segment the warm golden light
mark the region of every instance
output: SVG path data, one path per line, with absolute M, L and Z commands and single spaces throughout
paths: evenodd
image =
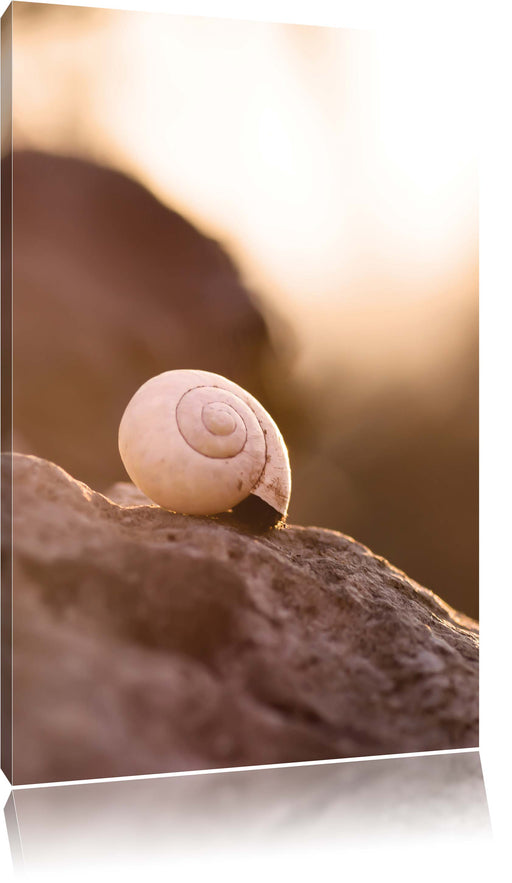
M 365 341 L 365 372 L 403 371 L 404 358 L 413 372 L 433 364 L 442 354 L 447 329 L 474 305 L 477 277 L 475 250 L 477 235 L 475 125 L 471 99 L 472 67 L 470 55 L 459 45 L 454 65 L 452 47 L 436 32 L 431 40 L 380 33 L 124 13 L 92 10 L 77 17 L 58 7 L 44 21 L 19 18 L 15 62 L 15 143 L 82 155 L 123 169 L 230 248 L 252 286 L 292 319 L 299 337 L 302 364 L 308 370 L 344 353 L 356 357 Z M 343 324 L 333 328 L 333 310 L 343 307 Z

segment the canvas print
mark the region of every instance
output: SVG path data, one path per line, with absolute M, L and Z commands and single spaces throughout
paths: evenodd
M 474 748 L 478 745 L 478 273 L 476 143 L 471 97 L 471 60 L 438 35 L 435 66 L 421 35 L 228 20 L 13 2 L 2 20 L 2 769 L 14 785 Z

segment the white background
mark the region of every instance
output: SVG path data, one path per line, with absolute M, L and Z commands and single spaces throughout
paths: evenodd
M 471 878 L 504 879 L 507 874 L 494 868 L 494 857 L 509 855 L 510 796 L 512 783 L 510 753 L 510 631 L 512 583 L 508 558 L 510 548 L 512 483 L 510 478 L 511 418 L 510 378 L 511 374 L 510 344 L 512 280 L 511 264 L 512 222 L 512 177 L 510 168 L 512 155 L 510 99 L 512 83 L 509 2 L 414 2 L 384 2 L 309 0 L 196 0 L 143 2 L 113 2 L 104 5 L 113 8 L 365 28 L 377 26 L 402 30 L 405 38 L 410 27 L 422 27 L 427 41 L 439 27 L 452 33 L 455 53 L 460 28 L 473 32 L 481 51 L 474 63 L 480 66 L 480 91 L 475 97 L 475 113 L 480 120 L 481 316 L 481 621 L 482 628 L 481 699 L 481 753 L 494 837 L 493 857 L 474 853 Z M 413 880 L 435 875 L 440 881 L 458 876 L 456 855 L 416 855 L 408 844 L 403 844 L 403 859 Z M 369 880 L 377 872 L 386 879 L 386 869 L 377 854 L 362 866 L 357 853 L 336 857 L 337 868 L 332 870 L 349 880 Z M 5 827 L 0 822 L 0 868 L 6 880 L 14 879 Z M 275 878 L 284 869 L 291 878 L 311 877 L 311 867 L 294 866 L 293 857 L 288 856 L 284 866 L 275 865 Z M 246 880 L 270 872 L 256 862 L 242 870 Z M 199 868 L 196 861 L 193 874 L 182 879 L 215 878 L 214 868 Z M 0 802 L 3 806 L 11 790 L 2 776 Z M 236 869 L 226 856 L 225 871 Z M 393 861 L 393 878 L 397 880 L 397 866 Z M 78 5 L 98 6 L 103 4 L 84 2 Z M 7 4 L 0 3 L 2 13 Z M 140 869 L 133 872 L 139 879 Z

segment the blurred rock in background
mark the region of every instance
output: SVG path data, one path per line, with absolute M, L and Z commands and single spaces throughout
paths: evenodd
M 14 341 L 13 382 L 15 439 L 24 440 L 17 446 L 52 460 L 98 490 L 126 476 L 117 449 L 117 430 L 124 408 L 138 387 L 153 375 L 175 368 L 201 368 L 228 376 L 263 400 L 262 364 L 273 353 L 266 322 L 240 281 L 236 268 L 221 246 L 198 231 L 181 216 L 166 208 L 144 188 L 119 173 L 84 161 L 32 152 L 14 154 Z

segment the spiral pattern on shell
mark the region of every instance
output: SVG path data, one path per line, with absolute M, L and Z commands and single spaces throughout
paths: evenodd
M 290 472 L 286 447 L 275 423 L 254 397 L 229 380 L 209 372 L 186 370 L 168 371 L 149 380 L 137 391 L 128 405 L 121 421 L 119 433 L 119 448 L 123 462 L 134 483 L 152 500 L 165 508 L 188 514 L 214 514 L 231 509 L 251 494 L 259 497 L 285 516 L 290 492 Z
M 204 386 L 188 390 L 179 401 L 176 410 L 176 418 L 180 432 L 189 445 L 201 454 L 214 458 L 230 458 L 240 453 L 246 445 L 248 434 L 252 431 L 255 435 L 255 444 L 263 434 L 256 417 L 249 407 L 239 398 L 232 393 L 218 388 Z M 265 446 L 263 438 L 260 446 L 263 458 Z

